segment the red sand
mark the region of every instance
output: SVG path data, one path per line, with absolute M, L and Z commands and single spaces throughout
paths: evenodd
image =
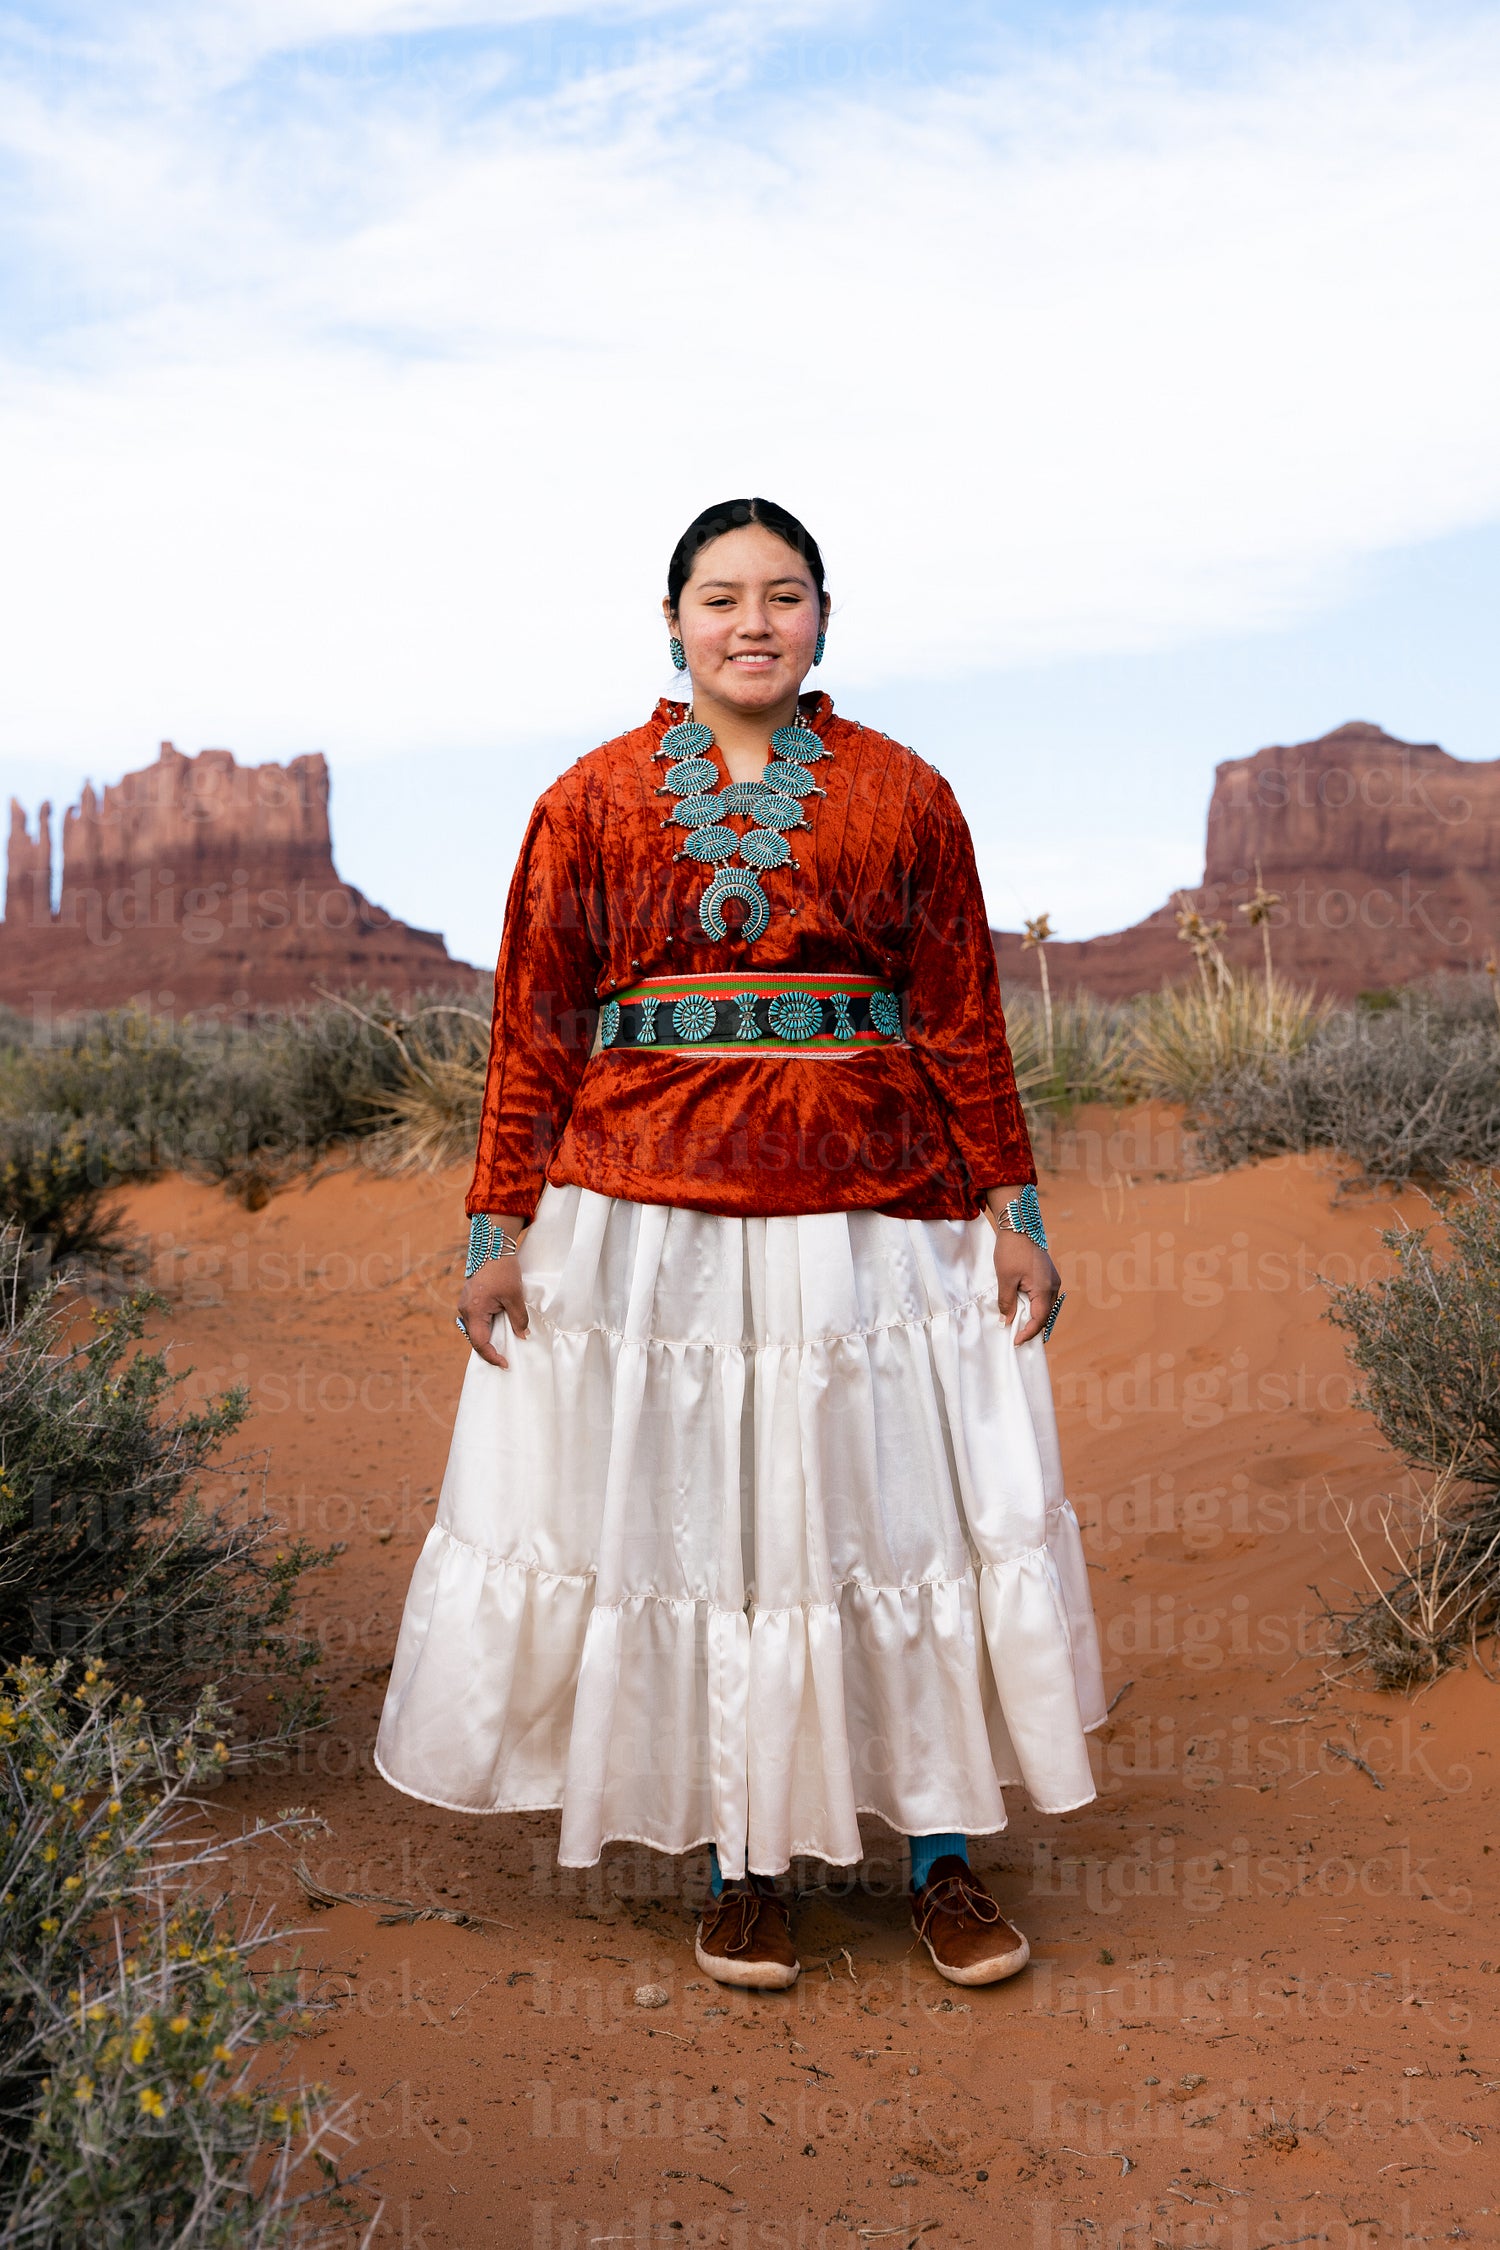
M 555 1817 L 469 1819 L 415 1805 L 380 1782 L 369 1756 L 402 1596 L 440 1477 L 463 1361 L 452 1319 L 463 1178 L 394 1182 L 335 1174 L 248 1215 L 217 1191 L 168 1180 L 131 1197 L 130 1220 L 148 1234 L 177 1358 L 211 1389 L 247 1380 L 274 1501 L 312 1539 L 348 1543 L 315 1590 L 335 1719 L 276 1775 L 225 1790 L 228 1815 L 314 1804 L 332 1825 L 312 1861 L 329 1885 L 469 1908 L 496 1927 L 382 1927 L 361 1907 L 309 1915 L 283 1861 L 263 1855 L 256 1879 L 304 1927 L 303 1958 L 339 2004 L 300 2065 L 356 2099 L 361 2161 L 385 2202 L 379 2244 L 573 2250 L 604 2243 L 854 2250 L 856 2245 L 1224 2245 L 1500 2242 L 1500 2169 L 1490 2153 L 1499 2072 L 1493 1687 L 1472 1667 L 1407 1700 L 1322 1680 L 1317 1596 L 1358 1576 L 1337 1516 L 1341 1496 L 1371 1511 L 1395 1472 L 1359 1413 L 1315 1276 L 1377 1273 L 1390 1202 L 1333 1202 L 1334 1174 L 1300 1159 L 1184 1183 L 1170 1119 L 1098 1116 L 1061 1140 L 1044 1196 L 1070 1298 L 1051 1349 L 1068 1469 L 1088 1542 L 1116 1712 L 1097 1742 L 1100 1799 L 1063 1820 L 1039 1817 L 1011 1792 L 1012 1828 L 975 1852 L 1035 1949 L 1030 1970 L 990 1992 L 950 1989 L 910 1947 L 898 1845 L 872 1827 L 864 1883 L 809 1895 L 795 1923 L 806 1971 L 791 1995 L 735 1996 L 699 1978 L 690 1945 L 702 1867 L 622 1847 L 586 1876 L 554 1866 Z M 650 2013 L 632 2002 L 647 1982 L 671 1995 Z

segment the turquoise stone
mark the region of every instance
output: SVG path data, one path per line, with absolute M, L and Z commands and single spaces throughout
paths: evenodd
M 749 865 L 768 870 L 785 864 L 791 858 L 791 847 L 781 833 L 756 828 L 749 831 L 739 839 L 740 856 Z
M 696 1042 L 708 1037 L 714 1029 L 716 1018 L 715 1004 L 707 995 L 691 994 L 678 999 L 672 1010 L 673 1029 L 679 1038 Z
M 804 824 L 803 810 L 796 798 L 767 790 L 756 808 L 755 819 L 761 828 L 782 830 L 794 828 Z
M 802 765 L 788 760 L 779 760 L 767 765 L 763 778 L 763 784 L 766 788 L 800 798 L 812 792 L 817 786 L 814 776 Z
M 873 1027 L 882 1037 L 895 1038 L 899 1036 L 901 1027 L 899 1002 L 891 992 L 880 990 L 871 994 L 868 1003 L 870 1019 Z
M 718 794 L 705 794 L 685 797 L 678 803 L 672 816 L 673 823 L 684 828 L 701 829 L 718 821 L 723 809 Z
M 695 756 L 708 749 L 713 743 L 712 730 L 700 722 L 684 720 L 664 733 L 658 753 L 677 758 Z
M 805 1040 L 820 1031 L 822 1020 L 821 1004 L 813 995 L 801 990 L 793 989 L 775 993 L 768 1002 L 767 1014 L 770 1027 L 779 1037 L 797 1041 Z
M 739 840 L 734 831 L 724 826 L 711 825 L 698 828 L 685 839 L 683 850 L 696 859 L 711 863 L 730 859 L 737 849 Z
M 617 1001 L 609 1000 L 601 1006 L 599 1023 L 601 1044 L 605 1047 L 612 1046 L 618 1035 L 620 1023 L 620 1009 Z
M 804 763 L 808 763 L 829 754 L 816 734 L 810 729 L 797 726 L 791 726 L 776 730 L 771 737 L 771 747 L 776 756 Z
M 736 814 L 754 815 L 765 793 L 764 782 L 759 781 L 750 783 L 730 783 L 720 794 L 723 810 Z
M 704 758 L 687 758 L 673 764 L 664 775 L 664 786 L 676 794 L 689 795 L 713 788 L 718 779 L 718 770 L 712 761 Z

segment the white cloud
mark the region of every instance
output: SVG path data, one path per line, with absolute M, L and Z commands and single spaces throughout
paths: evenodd
M 273 101 L 259 78 L 281 43 L 556 12 L 371 0 L 261 0 L 184 45 L 177 15 L 138 18 L 135 94 L 11 86 L 0 131 L 34 184 L 18 248 L 73 314 L 18 327 L 0 399 L 9 529 L 0 570 L 9 652 L 0 685 L 0 740 L 62 763 L 134 758 L 163 732 L 260 756 L 321 743 L 341 759 L 554 734 L 584 742 L 631 718 L 665 679 L 656 603 L 670 538 L 706 499 L 767 490 L 804 512 L 825 540 L 836 584 L 833 682 L 932 677 L 1081 652 L 1151 648 L 1280 621 L 1333 596 L 1362 556 L 1490 517 L 1500 505 L 1500 324 L 1489 285 L 1500 227 L 1500 24 L 1482 15 L 1408 33 L 1401 17 L 1306 17 L 1301 30 L 1224 37 L 1214 71 L 1187 76 L 1132 23 L 1047 52 L 1012 49 L 985 77 L 842 94 L 797 81 L 725 120 L 714 91 L 756 61 L 757 18 L 687 6 L 616 70 L 504 101 L 502 57 L 393 84 L 318 74 Z

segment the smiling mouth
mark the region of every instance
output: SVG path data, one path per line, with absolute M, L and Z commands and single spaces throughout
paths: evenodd
M 728 660 L 732 663 L 745 666 L 768 666 L 779 660 L 777 652 L 754 651 L 737 653 Z

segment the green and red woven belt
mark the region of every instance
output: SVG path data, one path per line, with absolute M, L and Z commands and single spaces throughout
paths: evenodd
M 802 974 L 734 972 L 718 975 L 644 980 L 607 998 L 600 1007 L 600 1042 L 606 1051 L 674 1050 L 736 1052 L 848 1053 L 857 1049 L 902 1044 L 904 1034 L 899 996 L 874 978 L 833 973 Z

